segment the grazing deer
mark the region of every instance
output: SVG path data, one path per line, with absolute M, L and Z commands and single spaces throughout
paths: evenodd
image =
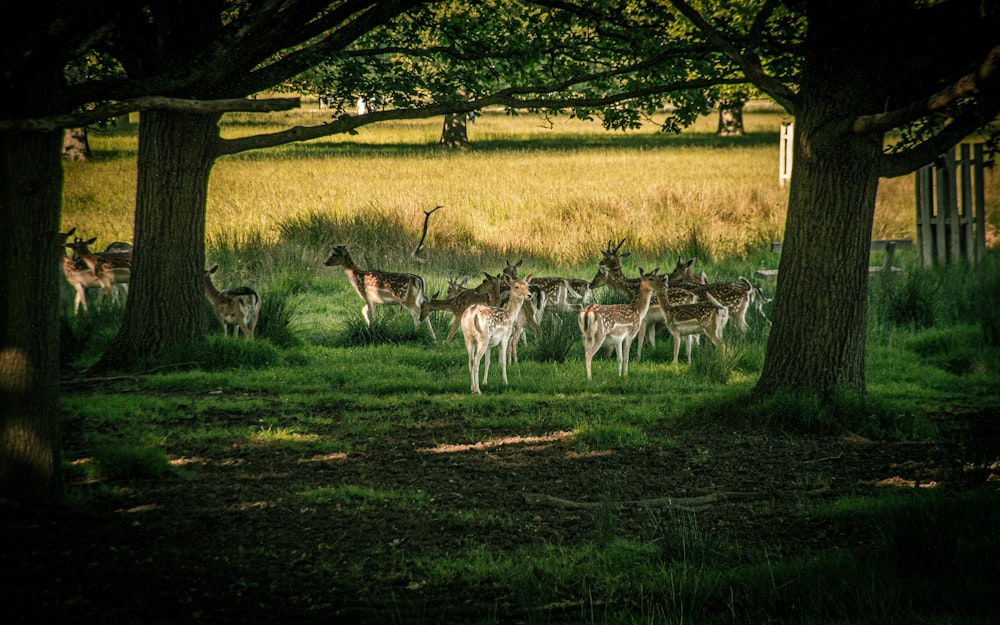
M 447 345 L 460 326 L 462 315 L 467 308 L 475 304 L 483 304 L 489 306 L 498 306 L 500 299 L 500 276 L 492 276 L 484 272 L 486 279 L 478 286 L 474 288 L 465 288 L 468 278 L 458 282 L 450 279 L 446 299 L 430 299 L 422 302 L 420 317 L 421 321 L 425 320 L 432 311 L 447 311 L 453 314 L 453 322 L 443 343 Z
M 704 292 L 704 300 L 693 304 L 685 304 L 677 306 L 665 305 L 661 297 L 660 309 L 666 325 L 673 338 L 673 362 L 677 364 L 681 337 L 688 337 L 687 344 L 687 352 L 688 364 L 691 365 L 692 336 L 697 336 L 702 333 L 706 334 L 720 352 L 726 350 L 723 338 L 723 332 L 729 318 L 729 309 L 723 305 L 709 292 Z
M 397 304 L 409 310 L 416 326 L 421 323 L 421 305 L 425 299 L 424 291 L 425 287 L 423 278 L 414 274 L 389 272 L 376 270 L 364 270 L 357 267 L 344 245 L 335 245 L 331 255 L 324 264 L 328 266 L 338 265 L 342 267 L 350 283 L 365 303 L 361 310 L 365 322 L 370 326 L 374 307 L 379 304 Z M 429 318 L 423 318 L 433 340 L 437 340 Z
M 507 303 L 502 307 L 495 307 L 477 304 L 466 309 L 461 318 L 461 325 L 469 358 L 469 368 L 471 380 L 471 389 L 473 393 L 480 394 L 479 373 L 480 363 L 485 356 L 485 365 L 482 378 L 482 385 L 487 384 L 490 361 L 490 351 L 493 346 L 499 346 L 500 362 L 504 384 L 508 384 L 507 371 L 509 342 L 513 339 L 514 325 L 524 303 L 530 296 L 529 285 L 532 277 L 530 274 L 523 279 L 509 281 L 509 291 Z
M 592 380 L 592 359 L 597 350 L 605 343 L 613 344 L 617 355 L 619 376 L 627 376 L 630 347 L 649 309 L 652 296 L 666 287 L 665 276 L 658 275 L 659 267 L 646 275 L 640 268 L 640 274 L 638 294 L 631 304 L 603 305 L 595 304 L 585 307 L 578 316 L 578 322 L 583 338 L 587 379 Z
M 262 302 L 260 297 L 252 288 L 245 286 L 230 288 L 220 291 L 216 287 L 210 277 L 220 268 L 217 264 L 204 272 L 204 292 L 212 304 L 215 313 L 222 325 L 224 335 L 228 336 L 229 325 L 234 325 L 234 337 L 238 336 L 240 329 L 248 340 L 253 340 Z
M 132 255 L 132 251 L 107 251 L 97 254 L 93 253 L 88 247 L 96 241 L 96 237 L 86 241 L 79 237 L 75 237 L 73 242 L 64 244 L 67 248 L 71 249 L 76 257 L 84 262 L 97 279 L 104 294 L 110 294 L 118 302 L 118 293 L 115 287 L 120 286 L 127 294 L 127 284 L 130 278 Z M 75 232 L 75 228 L 64 235 L 69 236 Z M 120 245 L 116 243 L 112 246 Z

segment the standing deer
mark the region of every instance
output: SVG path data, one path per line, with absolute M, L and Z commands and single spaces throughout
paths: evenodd
M 493 346 L 499 346 L 499 356 L 504 384 L 508 384 L 507 371 L 509 342 L 513 339 L 514 325 L 524 303 L 530 296 L 529 286 L 532 277 L 530 274 L 523 279 L 509 281 L 510 288 L 507 303 L 502 307 L 495 307 L 479 304 L 474 305 L 466 309 L 461 318 L 461 325 L 467 350 L 472 392 L 480 395 L 479 373 L 480 363 L 485 356 L 485 365 L 482 378 L 482 385 L 487 384 L 490 361 L 490 351 Z
M 666 325 L 673 338 L 673 362 L 677 364 L 681 337 L 688 337 L 687 346 L 688 365 L 691 364 L 692 337 L 705 333 L 720 352 L 725 350 L 723 332 L 729 318 L 729 309 L 723 305 L 709 292 L 704 292 L 704 300 L 696 303 L 673 306 L 663 303 L 667 300 L 660 297 L 660 309 Z
M 245 286 L 231 288 L 219 291 L 214 284 L 211 277 L 219 268 L 217 264 L 204 272 L 204 292 L 212 304 L 215 313 L 222 325 L 224 335 L 228 336 L 229 325 L 234 325 L 234 337 L 238 336 L 240 329 L 248 340 L 253 340 L 262 302 L 260 297 L 252 288 Z
M 640 274 L 638 294 L 631 304 L 603 305 L 595 304 L 585 307 L 578 316 L 578 322 L 583 338 L 587 379 L 592 380 L 592 359 L 597 350 L 605 343 L 613 344 L 617 355 L 619 376 L 627 376 L 630 347 L 649 309 L 652 296 L 666 288 L 666 277 L 658 275 L 659 267 L 646 275 L 640 268 Z
M 118 298 L 117 286 L 126 291 L 130 276 L 132 260 L 132 251 L 106 251 L 98 254 L 93 253 L 88 247 L 96 241 L 96 237 L 86 241 L 79 237 L 74 237 L 73 242 L 63 244 L 68 248 L 72 250 L 75 256 L 85 264 L 93 274 L 100 286 L 104 295 L 111 295 L 117 302 Z M 68 237 L 75 232 L 75 228 L 64 235 Z M 118 246 L 123 244 L 115 243 L 107 249 L 112 250 L 112 246 Z M 64 260 L 64 273 L 67 266 Z
M 719 302 L 730 310 L 730 316 L 736 320 L 738 328 L 745 333 L 750 328 L 746 321 L 746 312 L 755 294 L 755 287 L 744 277 L 740 276 L 736 282 L 719 282 L 693 287 L 689 289 L 698 296 L 700 301 L 706 294 L 710 294 Z M 763 314 L 759 304 L 758 310 Z
M 475 304 L 483 304 L 489 306 L 498 306 L 500 299 L 500 276 L 492 276 L 484 272 L 486 279 L 478 286 L 474 288 L 465 288 L 468 278 L 460 282 L 450 280 L 446 299 L 428 299 L 421 304 L 420 321 L 425 320 L 432 311 L 450 311 L 453 316 L 453 322 L 443 343 L 447 345 L 460 326 L 462 315 L 467 308 Z
M 374 307 L 379 304 L 397 304 L 405 308 L 411 313 L 415 326 L 419 326 L 421 319 L 421 305 L 425 300 L 425 286 L 423 278 L 414 274 L 359 269 L 348 252 L 345 245 L 340 244 L 335 246 L 331 255 L 324 264 L 328 266 L 341 265 L 350 283 L 365 303 L 361 310 L 365 322 L 370 326 Z M 429 318 L 423 318 L 433 341 L 437 340 Z
M 668 281 L 671 286 L 679 288 L 690 289 L 706 285 L 708 282 L 707 277 L 704 273 L 699 277 L 694 275 L 691 271 L 691 267 L 694 263 L 696 259 L 692 258 L 686 261 L 683 256 L 680 256 L 674 270 L 668 276 Z

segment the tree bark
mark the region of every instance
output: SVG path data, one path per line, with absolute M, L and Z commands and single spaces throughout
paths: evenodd
M 440 145 L 450 148 L 464 149 L 469 147 L 469 141 L 467 131 L 467 115 L 463 113 L 461 114 L 450 114 L 445 116 L 440 141 Z
M 95 367 L 95 371 L 132 369 L 144 359 L 170 347 L 203 340 L 207 331 L 203 310 L 205 211 L 209 177 L 217 155 L 219 114 L 203 115 L 149 110 L 140 117 L 139 136 L 137 197 L 134 242 L 135 248 L 128 298 L 120 331 L 113 344 Z
M 62 131 L 43 133 L 0 134 L 0 221 L 3 225 L 3 242 L 0 246 L 0 303 L 0 469 L 0 496 L 16 501 L 41 504 L 56 502 L 61 492 L 58 425 L 59 392 L 59 331 L 58 312 L 61 244 L 63 239 L 58 235 L 63 176 L 61 159 Z
M 722 102 L 719 107 L 719 115 L 717 131 L 717 136 L 744 136 L 743 113 L 743 102 Z
M 858 134 L 851 131 L 851 121 L 865 111 L 878 110 L 880 94 L 871 88 L 873 78 L 866 73 L 865 43 L 860 36 L 848 55 L 830 41 L 841 40 L 857 26 L 831 8 L 834 15 L 830 20 L 819 15 L 811 24 L 811 61 L 804 70 L 797 113 L 794 152 L 795 171 L 792 176 L 782 255 L 780 259 L 774 311 L 763 369 L 755 391 L 767 395 L 783 390 L 805 390 L 829 401 L 841 389 L 864 396 L 866 391 L 865 368 L 869 248 L 878 182 L 877 166 L 882 153 L 883 135 L 879 133 Z
M 79 127 L 75 128 L 67 128 L 64 133 L 63 146 L 63 159 L 70 161 L 85 162 L 91 160 L 91 151 L 89 147 L 88 135 L 86 127 Z

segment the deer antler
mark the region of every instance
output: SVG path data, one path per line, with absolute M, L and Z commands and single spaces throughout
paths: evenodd
M 422 233 L 417 245 L 411 254 L 413 258 L 420 262 L 427 262 L 426 259 L 419 258 L 418 255 L 424 247 L 424 241 L 428 232 L 429 220 L 430 217 L 434 212 L 443 207 L 443 205 L 439 205 L 429 211 L 424 211 L 425 215 L 422 231 Z

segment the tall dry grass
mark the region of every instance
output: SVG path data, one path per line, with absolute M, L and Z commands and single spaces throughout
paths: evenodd
M 774 108 L 758 107 L 746 111 L 747 136 L 726 140 L 714 136 L 715 116 L 707 115 L 682 135 L 664 134 L 651 122 L 638 131 L 611 133 L 593 122 L 487 112 L 468 126 L 472 149 L 454 152 L 437 147 L 441 119 L 386 123 L 363 128 L 355 135 L 342 135 L 219 159 L 211 176 L 206 223 L 209 240 L 277 240 L 288 223 L 333 223 L 381 229 L 387 236 L 369 232 L 364 243 L 407 249 L 368 249 L 374 263 L 389 255 L 406 256 L 419 237 L 426 209 L 444 206 L 432 216 L 425 249 L 428 258 L 456 258 L 466 255 L 526 256 L 553 268 L 591 263 L 606 241 L 627 238 L 634 255 L 662 259 L 692 248 L 712 259 L 739 257 L 782 237 L 788 190 L 777 184 L 778 127 L 787 117 Z M 135 181 L 135 125 L 91 135 L 94 163 L 67 163 L 63 225 L 104 242 L 131 239 Z M 873 236 L 888 238 L 915 238 L 912 178 L 882 181 Z M 224 120 L 223 134 L 228 137 L 279 130 L 287 125 L 320 123 L 326 113 L 309 104 L 302 110 L 265 116 L 231 115 Z M 329 245 L 346 233 L 331 227 Z M 998 174 L 990 173 L 990 186 L 997 188 Z

